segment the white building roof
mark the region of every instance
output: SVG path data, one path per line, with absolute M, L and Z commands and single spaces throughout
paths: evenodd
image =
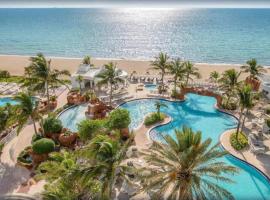
M 90 80 L 94 80 L 98 74 L 100 74 L 104 69 L 104 67 L 92 67 L 89 65 L 81 64 L 78 69 L 77 72 L 72 75 L 72 77 L 76 77 L 80 75 L 85 79 Z M 119 76 L 123 78 L 125 78 L 129 75 L 128 74 L 126 71 L 120 70 L 120 72 Z

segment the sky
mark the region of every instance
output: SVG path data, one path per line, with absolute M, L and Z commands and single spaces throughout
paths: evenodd
M 146 7 L 171 8 L 200 7 L 198 8 L 205 7 L 216 7 L 245 8 L 263 8 L 267 7 L 270 8 L 270 0 L 0 0 L 0 7 L 60 7 L 118 7 L 127 7 L 142 8 Z

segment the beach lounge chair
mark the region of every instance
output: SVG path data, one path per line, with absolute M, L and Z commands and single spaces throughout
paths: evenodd
M 266 148 L 264 144 L 263 145 L 263 141 L 257 139 L 254 134 L 250 134 L 248 137 L 248 142 L 250 146 L 251 150 L 251 152 L 253 152 L 255 154 L 262 154 L 266 152 Z

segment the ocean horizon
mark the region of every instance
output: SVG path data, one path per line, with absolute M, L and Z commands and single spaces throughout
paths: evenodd
M 117 9 L 83 8 L 68 8 L 62 9 L 58 8 L 28 9 L 4 9 L 0 10 L 0 55 L 34 55 L 39 52 L 43 52 L 46 56 L 79 58 L 89 54 L 95 58 L 137 60 L 150 60 L 161 51 L 168 53 L 172 57 L 178 57 L 198 63 L 223 64 L 242 64 L 250 58 L 256 58 L 260 64 L 270 65 L 270 9 L 147 9 L 129 9 L 125 8 Z

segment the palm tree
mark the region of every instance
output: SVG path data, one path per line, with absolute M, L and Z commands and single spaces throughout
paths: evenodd
M 258 76 L 262 75 L 262 74 L 267 72 L 266 69 L 265 69 L 260 65 L 258 65 L 257 60 L 253 58 L 253 59 L 247 61 L 245 65 L 241 67 L 243 70 L 243 72 L 251 74 L 249 76 L 253 79 L 257 79 Z
M 156 58 L 155 56 L 155 60 L 151 62 L 151 65 L 154 67 L 150 68 L 156 70 L 160 71 L 161 77 L 161 87 L 163 92 L 164 88 L 164 77 L 167 72 L 168 69 L 170 65 L 169 58 L 169 56 L 165 53 L 161 52 Z
M 61 177 L 68 175 L 72 170 L 77 168 L 76 160 L 74 155 L 73 153 L 66 150 L 63 150 L 59 152 L 53 152 L 49 154 L 49 157 L 47 161 L 43 162 L 39 165 L 35 171 L 35 178 L 39 180 L 44 179 L 47 181 L 52 182 L 60 178 Z
M 109 63 L 104 65 L 105 69 L 105 70 L 101 72 L 101 73 L 96 76 L 101 79 L 101 80 L 97 83 L 101 85 L 104 84 L 109 84 L 110 88 L 109 95 L 109 102 L 111 106 L 112 104 L 112 99 L 113 87 L 115 84 L 124 82 L 124 81 L 120 76 L 121 70 L 120 70 L 116 68 L 116 64 L 112 62 Z
M 203 142 L 201 132 L 194 132 L 189 128 L 184 127 L 182 131 L 178 130 L 175 131 L 175 136 L 168 135 L 164 137 L 165 142 L 162 143 L 154 141 L 150 149 L 143 151 L 142 154 L 147 164 L 138 171 L 142 182 L 142 191 L 154 194 L 153 195 L 152 199 L 163 199 L 166 195 L 166 199 L 185 200 L 198 199 L 202 200 L 211 199 L 233 199 L 232 194 L 222 187 L 220 183 L 223 182 L 231 183 L 232 181 L 225 175 L 237 172 L 237 168 L 228 165 L 224 162 L 219 160 L 218 159 L 228 154 L 220 148 L 218 143 L 210 148 L 211 141 L 210 137 Z
M 230 101 L 231 97 L 235 94 L 235 92 L 238 87 L 240 83 L 238 79 L 241 74 L 241 72 L 238 72 L 234 69 L 228 69 L 230 70 L 226 70 L 222 75 L 221 81 L 221 85 L 220 87 L 224 90 L 227 97 L 227 100 L 225 104 L 227 106 Z
M 70 76 L 70 75 L 69 71 L 65 70 L 51 70 L 51 60 L 46 60 L 46 58 L 40 53 L 35 57 L 31 57 L 30 59 L 31 63 L 29 67 L 26 68 L 27 71 L 25 72 L 29 77 L 24 80 L 24 82 L 23 86 L 29 88 L 29 90 L 36 91 L 41 91 L 46 93 L 48 104 L 50 100 L 50 95 L 49 90 L 50 86 L 54 87 L 57 85 L 63 85 L 67 86 L 67 83 L 69 83 L 69 80 L 62 79 L 62 76 Z
M 194 64 L 189 61 L 185 61 L 183 65 L 184 65 L 185 75 L 186 79 L 185 83 L 186 87 L 188 85 L 188 81 L 191 80 L 193 80 L 192 77 L 200 78 L 201 76 L 199 72 L 198 68 L 194 67 Z
M 184 76 L 184 71 L 185 73 L 183 64 L 180 59 L 181 58 L 177 58 L 172 61 L 170 67 L 169 65 L 169 69 L 170 75 L 171 73 L 174 77 L 174 90 L 176 90 L 177 82 L 178 80 L 182 80 Z
M 220 74 L 216 71 L 212 71 L 210 74 L 210 80 L 214 82 L 214 83 L 218 83 L 220 76 Z
M 79 90 L 81 95 L 82 87 L 81 85 L 84 79 L 83 80 L 83 76 L 79 75 L 76 77 L 76 80 L 79 84 Z
M 116 181 L 120 178 L 127 178 L 124 172 L 129 169 L 127 166 L 122 164 L 122 162 L 125 156 L 127 149 L 131 144 L 133 138 L 129 138 L 121 147 L 121 145 L 118 140 L 112 140 L 109 136 L 103 135 L 99 135 L 94 138 L 91 141 L 85 148 L 81 149 L 79 153 L 80 157 L 86 160 L 82 166 L 73 173 L 74 178 L 82 180 L 83 182 L 86 180 L 97 179 L 101 184 L 100 199 L 106 200 L 113 199 L 113 190 L 115 186 Z
M 242 119 L 244 111 L 246 108 L 247 110 L 250 109 L 253 105 L 253 98 L 252 89 L 250 85 L 244 85 L 238 89 L 239 103 L 240 108 L 239 121 L 236 132 L 236 137 L 238 141 L 238 137 L 240 129 Z
M 155 103 L 156 111 L 157 109 L 157 114 L 159 117 L 160 119 L 160 111 L 161 107 L 167 107 L 165 108 L 169 107 L 164 103 L 160 101 L 156 101 Z
M 43 200 L 67 200 L 92 199 L 98 199 L 96 194 L 100 193 L 100 187 L 98 181 L 92 179 L 82 183 L 82 182 L 78 180 L 75 180 L 71 177 L 65 176 L 51 183 L 49 183 L 44 186 L 44 190 L 41 195 Z M 59 176 L 61 175 L 60 173 Z
M 91 63 L 91 57 L 89 56 L 85 56 L 83 59 L 82 64 L 89 65 L 91 67 L 95 66 Z
M 18 101 L 20 103 L 17 105 L 15 105 L 15 114 L 13 115 L 16 120 L 17 120 L 18 124 L 17 132 L 19 133 L 22 129 L 25 124 L 27 124 L 28 120 L 31 119 L 34 128 L 35 134 L 38 134 L 37 129 L 35 122 L 36 121 L 41 118 L 40 117 L 37 107 L 35 102 L 31 96 L 25 93 L 20 93 L 14 97 L 14 100 Z

